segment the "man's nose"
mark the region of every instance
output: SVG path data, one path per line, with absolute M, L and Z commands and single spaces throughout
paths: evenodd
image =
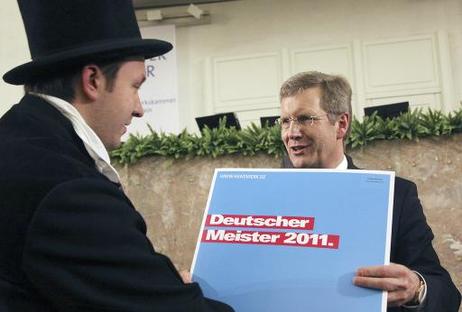
M 295 120 L 291 120 L 289 127 L 287 130 L 288 135 L 290 139 L 301 137 L 302 133 L 301 132 L 301 128 L 299 123 Z
M 141 102 L 139 95 L 138 95 L 136 100 L 135 107 L 132 113 L 132 116 L 137 117 L 142 117 L 144 114 L 144 110 L 142 105 Z

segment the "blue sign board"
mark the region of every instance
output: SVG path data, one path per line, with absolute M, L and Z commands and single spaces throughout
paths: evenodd
M 358 267 L 389 264 L 394 180 L 394 172 L 355 170 L 298 169 L 217 169 L 214 176 L 192 266 L 193 280 L 199 283 L 206 296 L 228 303 L 238 312 L 322 311 L 326 312 L 337 311 L 372 312 L 386 311 L 386 292 L 353 286 L 352 280 Z

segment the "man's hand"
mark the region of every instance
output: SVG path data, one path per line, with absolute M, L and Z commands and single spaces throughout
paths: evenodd
M 413 299 L 419 286 L 420 281 L 416 273 L 415 273 L 403 265 L 391 263 L 390 265 L 365 267 L 358 269 L 354 278 L 353 282 L 356 286 L 379 289 L 388 291 L 388 306 L 400 306 L 407 303 Z

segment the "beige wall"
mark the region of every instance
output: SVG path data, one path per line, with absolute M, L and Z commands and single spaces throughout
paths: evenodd
M 454 86 L 454 107 L 462 98 L 462 2 L 458 0 L 337 0 L 317 1 L 295 0 L 243 0 L 200 6 L 211 13 L 212 24 L 177 28 L 178 79 L 180 114 L 180 126 L 186 126 L 191 130 L 196 130 L 194 117 L 210 113 L 210 85 L 213 81 L 207 81 L 207 61 L 214 58 L 275 52 L 283 48 L 291 49 L 349 44 L 356 41 L 362 42 L 404 37 L 433 34 L 444 32 L 448 38 L 448 53 L 452 71 L 450 75 Z M 24 32 L 16 2 L 12 0 L 6 0 L 0 12 L 0 53 L 1 58 L 0 69 L 2 73 L 16 65 L 28 61 L 29 57 Z M 0 81 L 0 115 L 7 110 L 22 94 L 21 88 L 9 86 Z M 261 81 L 255 81 L 253 87 L 257 88 Z
M 208 25 L 182 28 L 177 28 L 177 44 L 178 48 L 180 120 L 182 124 L 188 125 L 191 130 L 196 128 L 193 117 L 210 113 L 209 102 L 210 87 L 204 76 L 208 65 L 203 63 L 209 58 L 279 52 L 281 48 L 293 49 L 350 43 L 356 40 L 369 41 L 403 37 L 425 34 L 433 34 L 439 31 L 447 31 L 449 38 L 449 52 L 457 104 L 462 97 L 462 2 L 458 0 L 391 0 L 387 1 L 373 0 L 339 0 L 317 1 L 295 0 L 284 1 L 276 0 L 246 0 L 206 6 L 212 17 L 212 24 Z M 260 81 L 254 81 L 253 88 L 259 88 Z M 252 74 L 243 71 L 242 76 Z
M 30 56 L 28 50 L 27 41 L 18 6 L 16 1 L 12 0 L 2 1 L 0 13 L 0 76 L 2 76 L 6 71 L 29 60 Z M 8 85 L 0 79 L 0 117 L 12 104 L 17 103 L 23 93 L 22 87 Z
M 191 264 L 210 185 L 215 168 L 280 168 L 280 160 L 264 155 L 256 156 L 230 156 L 214 158 L 202 157 L 175 160 L 158 157 L 148 157 L 131 166 L 118 168 L 126 192 L 147 223 L 148 235 L 157 250 L 170 256 L 176 265 L 182 269 L 188 269 Z M 462 215 L 462 180 L 460 176 L 462 169 L 462 134 L 452 136 L 422 139 L 418 142 L 400 141 L 379 141 L 363 149 L 356 149 L 350 153 L 358 167 L 367 169 L 392 170 L 400 176 L 416 182 L 427 219 L 435 236 L 433 243 L 442 263 L 449 271 L 457 287 L 462 291 L 462 233 L 461 229 Z

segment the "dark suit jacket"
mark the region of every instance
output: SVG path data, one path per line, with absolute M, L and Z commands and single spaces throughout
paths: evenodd
M 404 265 L 410 269 L 418 272 L 425 278 L 427 285 L 427 295 L 424 307 L 418 311 L 433 312 L 457 312 L 459 307 L 461 298 L 459 293 L 447 271 L 441 266 L 437 255 L 432 246 L 433 234 L 429 226 L 426 221 L 420 201 L 418 197 L 417 188 L 413 182 L 396 176 L 395 183 L 391 247 L 390 261 L 396 263 Z M 347 156 L 348 164 L 348 169 L 358 169 L 353 163 L 351 158 Z M 409 311 L 404 308 L 389 308 L 387 312 Z
M 461 296 L 451 279 L 447 271 L 441 266 L 437 255 L 432 245 L 433 235 L 431 229 L 427 223 L 418 195 L 416 185 L 410 181 L 396 176 L 395 182 L 390 261 L 396 263 L 404 265 L 412 270 L 419 272 L 425 278 L 427 285 L 427 294 L 425 304 L 418 312 L 457 312 L 460 305 Z M 294 168 L 287 155 L 284 155 L 282 162 L 282 167 L 287 168 Z M 398 307 L 396 308 L 388 308 L 387 312 L 417 311 Z M 351 157 L 346 156 L 348 163 L 348 169 L 360 169 L 354 165 Z
M 204 298 L 198 284 L 184 284 L 169 259 L 155 251 L 146 235 L 146 225 L 130 201 L 119 188 L 96 170 L 94 162 L 88 154 L 69 121 L 50 105 L 38 97 L 27 95 L 0 119 L 0 312 L 95 311 L 233 311 L 229 307 L 221 303 Z

